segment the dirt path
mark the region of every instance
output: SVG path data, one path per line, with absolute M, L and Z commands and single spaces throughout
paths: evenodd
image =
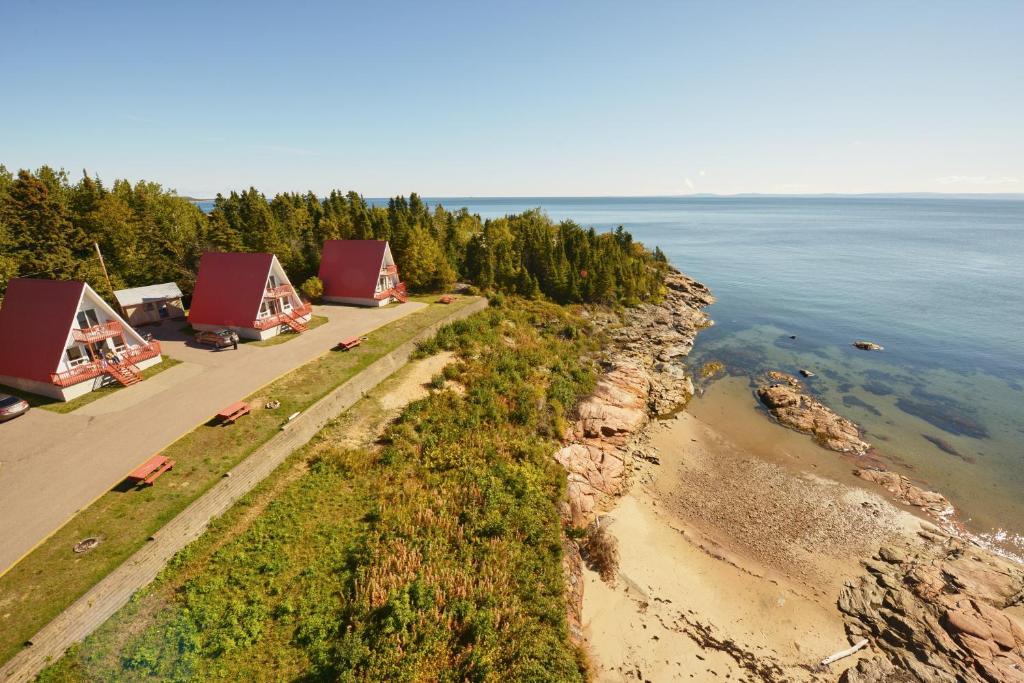
M 401 372 L 384 382 L 373 394 L 366 396 L 364 400 L 342 416 L 346 429 L 343 437 L 332 441 L 333 446 L 340 446 L 353 449 L 368 446 L 380 434 L 387 422 L 395 418 L 407 404 L 429 395 L 428 382 L 456 357 L 452 352 L 442 352 L 435 355 L 412 363 Z
M 312 406 L 278 435 L 262 446 L 227 474 L 225 478 L 184 510 L 153 536 L 152 541 L 101 581 L 32 638 L 29 645 L 0 668 L 0 682 L 31 681 L 48 663 L 59 658 L 68 647 L 89 635 L 128 601 L 135 592 L 152 581 L 170 558 L 202 534 L 210 520 L 221 515 L 238 499 L 250 491 L 265 478 L 295 450 L 305 444 L 332 419 L 354 405 L 358 400 L 407 363 L 419 340 L 429 338 L 442 324 L 466 317 L 485 308 L 487 300 L 480 300 L 425 329 L 414 338 L 375 362 Z

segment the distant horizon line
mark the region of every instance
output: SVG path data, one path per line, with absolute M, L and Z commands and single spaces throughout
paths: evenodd
M 422 198 L 430 200 L 464 199 L 479 200 L 559 199 L 671 199 L 694 198 L 923 198 L 936 197 L 978 199 L 1024 199 L 1024 192 L 944 192 L 923 191 L 919 192 L 873 192 L 851 193 L 832 192 L 814 193 L 763 193 L 753 192 L 731 193 L 702 193 L 635 195 L 565 195 L 561 194 L 547 195 L 426 195 L 417 193 Z M 189 195 L 177 195 L 180 197 L 195 202 L 215 201 L 216 197 L 197 197 Z M 370 196 L 360 194 L 366 199 L 377 200 L 410 195 Z

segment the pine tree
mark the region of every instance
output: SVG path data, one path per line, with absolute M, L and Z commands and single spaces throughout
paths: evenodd
M 55 279 L 69 279 L 78 277 L 82 271 L 88 248 L 87 240 L 81 230 L 70 221 L 67 209 L 59 197 L 60 188 L 54 189 L 52 175 L 49 182 L 22 169 L 7 191 L 7 200 L 3 208 L 3 221 L 22 275 Z
M 244 245 L 240 233 L 231 224 L 228 218 L 228 213 L 220 207 L 215 207 L 208 217 L 207 241 L 214 250 L 226 252 L 244 251 Z M 220 194 L 217 199 L 221 199 Z

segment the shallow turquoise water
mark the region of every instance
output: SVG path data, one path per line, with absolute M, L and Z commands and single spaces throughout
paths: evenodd
M 721 358 L 734 373 L 750 374 L 762 369 L 810 369 L 817 374 L 808 384 L 838 411 L 863 424 L 871 441 L 902 470 L 948 494 L 977 532 L 994 532 L 1002 527 L 1014 534 L 1024 534 L 1024 314 L 1024 200 L 861 198 L 528 198 L 503 199 L 449 198 L 441 201 L 450 208 L 465 206 L 487 218 L 541 206 L 555 220 L 567 219 L 604 229 L 623 225 L 648 246 L 659 245 L 677 267 L 709 285 L 719 299 L 710 312 L 717 325 L 700 336 L 693 362 Z M 884 354 L 853 350 L 851 341 L 864 338 L 884 345 Z

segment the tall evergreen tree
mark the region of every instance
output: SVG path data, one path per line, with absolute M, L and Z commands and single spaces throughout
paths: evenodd
M 60 189 L 54 187 L 52 177 L 48 182 L 22 169 L 8 189 L 2 216 L 22 275 L 58 279 L 76 278 L 82 272 L 88 246 L 85 234 L 69 220 L 69 214 L 60 196 Z

